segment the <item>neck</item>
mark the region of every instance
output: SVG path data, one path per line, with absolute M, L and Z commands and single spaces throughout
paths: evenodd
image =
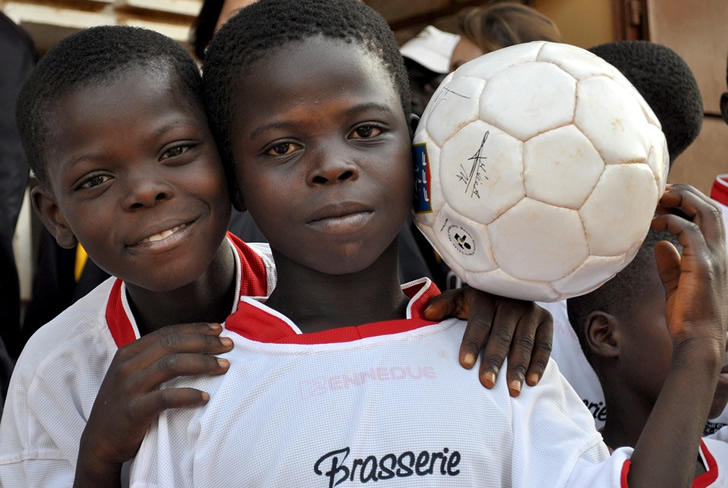
M 604 392 L 607 416 L 602 434 L 607 445 L 614 449 L 625 446 L 635 447 L 652 411 L 656 399 L 645 391 L 631 386 L 630 382 L 625 380 L 623 371 L 617 358 L 603 361 L 591 361 Z
M 610 397 L 605 388 L 605 393 L 607 409 L 607 419 L 602 434 L 605 442 L 612 450 L 625 446 L 635 447 L 652 409 L 652 405 L 643 398 L 634 399 L 634 403 L 630 403 L 629 399 L 621 398 L 618 402 L 610 401 Z M 698 477 L 707 471 L 698 456 L 695 465 L 694 477 Z
M 293 262 L 273 250 L 278 276 L 278 284 L 266 304 L 290 318 L 304 333 L 374 322 L 405 318 L 408 299 L 401 290 L 398 274 L 397 259 L 397 240 L 395 240 L 376 262 L 367 268 L 358 272 L 344 275 L 331 275 L 322 273 Z
M 231 247 L 225 238 L 204 274 L 192 283 L 171 291 L 156 292 L 127 284 L 127 293 L 130 305 L 141 335 L 154 331 L 168 325 L 184 323 L 203 322 L 223 322 L 230 313 L 233 305 L 236 280 L 235 261 Z

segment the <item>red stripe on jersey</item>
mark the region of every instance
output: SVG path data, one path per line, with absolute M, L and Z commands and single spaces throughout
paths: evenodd
M 353 326 L 340 327 L 312 333 L 302 334 L 294 328 L 282 317 L 274 314 L 264 308 L 260 308 L 246 302 L 242 302 L 237 311 L 226 320 L 225 325 L 227 329 L 256 342 L 296 344 L 317 344 L 347 342 L 353 341 L 363 338 L 403 332 L 436 323 L 426 320 L 422 317 L 424 309 L 430 298 L 440 293 L 436 286 L 428 280 L 424 282 L 418 282 L 402 290 L 409 297 L 414 299 L 410 302 L 408 318 L 396 320 L 376 322 Z
M 240 257 L 241 267 L 240 275 L 241 279 L 240 292 L 240 296 L 252 296 L 259 297 L 268 295 L 267 282 L 267 275 L 264 262 L 260 256 L 242 240 L 232 233 L 228 232 L 226 237 L 232 242 Z
M 267 282 L 265 265 L 261 257 L 238 237 L 228 232 L 227 237 L 233 244 L 240 259 L 240 293 L 244 296 L 262 296 L 267 295 Z M 124 309 L 121 293 L 122 280 L 116 279 L 109 296 L 106 311 L 106 319 L 108 327 L 117 346 L 122 347 L 136 340 L 135 332 L 131 322 Z
M 136 340 L 135 332 L 123 306 L 121 291 L 122 280 L 116 279 L 112 287 L 107 304 L 106 313 L 106 319 L 109 329 L 116 344 L 120 348 Z
M 722 175 L 718 175 L 715 180 L 711 189 L 710 196 L 713 200 L 717 201 L 724 205 L 728 205 L 728 174 L 724 174 Z
M 695 478 L 692 484 L 692 488 L 706 488 L 712 485 L 717 479 L 719 475 L 716 461 L 708 449 L 706 444 L 701 439 L 700 447 L 706 466 L 706 472 Z
M 629 459 L 624 462 L 622 468 L 620 480 L 620 486 L 623 488 L 627 488 L 629 487 L 628 482 L 628 474 L 631 467 L 631 462 Z

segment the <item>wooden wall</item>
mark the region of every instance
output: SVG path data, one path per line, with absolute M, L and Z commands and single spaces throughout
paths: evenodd
M 533 0 L 533 7 L 552 19 L 560 29 L 565 42 L 586 48 L 615 40 L 614 35 L 613 0 Z
M 683 0 L 646 0 L 649 40 L 669 46 L 684 58 L 695 74 L 702 94 L 705 111 L 703 127 L 697 140 L 674 162 L 669 181 L 675 183 L 679 182 L 691 184 L 708 194 L 716 174 L 728 173 L 728 127 L 719 116 L 719 101 L 721 93 L 726 92 L 726 66 L 728 54 L 728 2 L 724 0 L 702 0 L 698 2 L 687 2 Z

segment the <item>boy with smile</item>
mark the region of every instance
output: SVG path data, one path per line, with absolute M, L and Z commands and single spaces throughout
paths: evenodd
M 690 485 L 699 441 L 725 345 L 726 310 L 718 298 L 726 292 L 725 250 L 719 221 L 707 202 L 693 198 L 683 189 L 670 189 L 660 202 L 665 210 L 679 209 L 704 230 L 675 215 L 659 215 L 652 227 L 673 231 L 694 252 L 681 262 L 666 252 L 660 266 L 676 279 L 665 283 L 675 355 L 658 403 L 635 449 L 619 449 L 611 456 L 594 428 L 591 415 L 551 362 L 540 385 L 513 399 L 502 381 L 489 391 L 475 385 L 473 374 L 454 365 L 452 353 L 465 325 L 454 319 L 432 324 L 421 315 L 426 299 L 437 292 L 426 279 L 401 288 L 397 279 L 396 250 L 391 244 L 410 209 L 413 183 L 406 74 L 391 31 L 381 17 L 355 0 L 260 0 L 226 23 L 210 45 L 204 67 L 205 106 L 228 173 L 236 180 L 234 202 L 252 212 L 270 243 L 278 271 L 279 283 L 264 303 L 244 297 L 238 310 L 226 320 L 224 336 L 234 341 L 227 375 L 171 381 L 170 385 L 200 387 L 212 395 L 204 409 L 165 411 L 146 435 L 132 469 L 131 486 L 349 486 L 381 481 L 390 486 L 642 486 L 681 487 Z
M 122 463 L 133 456 L 149 424 L 164 408 L 200 406 L 207 401 L 207 393 L 189 389 L 159 389 L 159 384 L 178 375 L 223 374 L 228 363 L 213 356 L 229 349 L 229 340 L 218 338 L 220 325 L 193 322 L 222 321 L 236 308 L 239 295 L 264 295 L 272 289 L 275 275 L 270 258 L 226 233 L 231 208 L 224 173 L 200 100 L 201 79 L 197 66 L 181 46 L 163 35 L 136 28 L 101 27 L 90 29 L 64 41 L 42 59 L 21 92 L 18 103 L 19 127 L 28 159 L 40 183 L 32 190 L 33 207 L 62 247 L 72 247 L 80 241 L 94 261 L 115 277 L 105 282 L 34 335 L 16 365 L 0 429 L 0 486 L 59 486 L 82 485 L 86 476 L 101 467 L 116 472 L 117 483 Z
M 211 261 L 217 264 L 207 272 L 224 270 L 225 275 L 211 279 L 208 285 L 190 287 L 190 298 L 196 295 L 192 313 L 202 318 L 205 311 L 195 305 L 220 297 L 227 304 L 232 302 L 233 256 L 223 238 L 218 245 L 209 236 L 224 236 L 229 215 L 222 168 L 218 165 L 215 147 L 206 134 L 204 120 L 193 107 L 174 103 L 175 94 L 168 89 L 174 82 L 170 73 L 139 68 L 136 77 L 133 72 L 116 82 L 114 88 L 119 98 L 109 99 L 106 85 L 73 92 L 59 100 L 54 112 L 65 116 L 65 123 L 53 126 L 46 152 L 57 155 L 57 163 L 48 166 L 45 183 L 33 192 L 33 201 L 39 212 L 54 229 L 56 238 L 67 248 L 80 241 L 103 269 L 113 269 L 117 277 L 123 280 L 134 303 L 145 302 L 145 295 L 152 291 L 157 307 L 140 307 L 149 314 L 177 308 L 180 302 L 176 292 L 171 307 L 164 307 L 164 292 L 178 289 L 203 277 Z M 140 320 L 142 333 L 169 323 L 168 317 L 150 317 Z M 159 269 L 159 273 L 147 273 L 151 265 Z M 178 205 L 164 205 L 173 198 Z M 221 320 L 226 316 L 224 312 L 215 314 Z M 213 259 L 198 259 L 198 253 Z M 129 145 L 129 140 L 143 142 Z

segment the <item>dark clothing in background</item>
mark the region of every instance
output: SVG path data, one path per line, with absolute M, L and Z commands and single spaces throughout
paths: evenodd
M 61 248 L 49 232 L 44 227 L 39 237 L 38 255 L 36 262 L 36 269 L 32 289 L 32 298 L 26 310 L 21 336 L 23 346 L 37 329 L 52 319 L 80 298 L 85 295 L 110 276 L 88 258 L 78 281 L 75 278 L 76 248 L 70 249 Z
M 12 242 L 28 179 L 29 169 L 19 137 L 15 120 L 15 107 L 18 94 L 25 80 L 37 61 L 37 53 L 30 36 L 0 11 L 0 413 L 13 364 L 10 358 L 18 355 L 22 346 L 20 338 L 20 289 Z

